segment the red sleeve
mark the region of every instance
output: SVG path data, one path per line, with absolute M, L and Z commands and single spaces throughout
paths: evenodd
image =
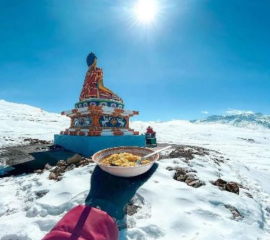
M 118 228 L 114 220 L 106 213 L 98 209 L 94 208 L 90 206 L 84 206 L 80 205 L 70 210 L 54 227 L 42 240 L 104 240 L 118 240 Z

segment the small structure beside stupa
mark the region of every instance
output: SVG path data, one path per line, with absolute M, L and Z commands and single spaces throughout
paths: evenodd
M 80 95 L 79 102 L 75 103 L 75 108 L 61 113 L 71 118 L 71 123 L 69 128 L 61 132 L 60 135 L 55 135 L 55 144 L 62 146 L 69 150 L 87 155 L 91 155 L 97 151 L 110 147 L 125 146 L 145 146 L 145 141 L 144 136 L 140 136 L 139 133 L 129 127 L 129 118 L 140 113 L 137 111 L 125 110 L 123 100 L 109 89 L 104 86 L 103 79 L 103 72 L 101 68 L 97 67 L 97 58 L 94 53 L 90 53 L 87 58 L 88 70 L 86 74 L 82 90 Z M 102 141 L 102 146 L 98 146 L 100 141 Z M 105 139 L 104 137 L 110 137 Z
M 156 137 L 156 133 L 150 125 L 146 130 L 145 136 L 146 144 L 147 147 L 156 147 L 157 145 Z

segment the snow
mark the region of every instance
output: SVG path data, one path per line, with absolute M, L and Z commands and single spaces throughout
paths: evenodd
M 227 115 L 216 115 L 208 116 L 208 117 L 204 119 L 194 120 L 190 122 L 201 123 L 207 123 L 207 124 L 211 123 L 215 124 L 218 123 L 225 124 L 238 127 L 241 127 L 253 129 L 270 129 L 270 116 L 264 115 L 261 113 L 256 113 L 249 111 L 230 110 L 232 111 L 227 111 Z
M 150 124 L 157 132 L 158 142 L 204 147 L 211 150 L 209 155 L 202 156 L 196 155 L 194 159 L 187 162 L 182 159 L 163 159 L 158 162 L 158 167 L 150 179 L 139 188 L 134 197 L 136 205 L 142 207 L 132 216 L 126 216 L 125 221 L 129 227 L 120 231 L 120 240 L 149 240 L 153 239 L 168 240 L 177 239 L 207 240 L 211 239 L 220 240 L 228 239 L 237 240 L 263 240 L 270 239 L 270 185 L 270 130 L 241 128 L 220 124 L 195 124 L 187 121 L 175 120 L 167 122 L 132 122 L 131 127 L 143 133 Z M 94 163 L 65 173 L 61 181 L 55 182 L 48 179 L 49 170 L 41 175 L 35 174 L 23 175 L 16 177 L 0 178 L 0 240 L 37 240 L 42 238 L 57 222 L 66 212 L 76 205 L 84 203 L 91 186 L 91 174 L 95 167 Z M 21 139 L 25 136 L 52 140 L 53 130 L 57 133 L 67 127 L 68 123 L 65 119 L 56 114 L 46 113 L 39 109 L 23 105 L 18 106 L 0 100 L 1 126 L 13 124 L 6 132 L 1 127 L 0 138 L 0 145 L 7 146 L 6 142 L 3 137 L 8 135 L 12 140 L 9 144 L 22 143 Z M 173 179 L 174 171 L 168 171 L 166 167 L 180 167 L 196 170 L 198 178 L 207 184 L 199 188 L 193 188 L 184 183 Z M 219 178 L 240 183 L 249 189 L 240 189 L 240 195 L 221 190 L 209 182 Z M 233 219 L 232 214 L 224 205 L 230 205 L 238 209 L 244 218 Z M 224 163 L 216 163 L 213 158 L 224 158 Z M 249 198 L 246 193 L 250 193 L 254 198 Z M 249 138 L 255 140 L 250 142 Z M 30 121 L 34 119 L 40 121 Z M 14 120 L 15 116 L 18 120 Z
M 63 130 L 69 126 L 70 119 L 65 116 L 60 115 L 55 113 L 49 113 L 39 108 L 34 107 L 27 105 L 8 102 L 4 100 L 0 100 L 0 146 L 4 147 L 17 145 L 24 144 L 24 138 L 37 138 L 43 140 L 52 140 L 54 134 L 58 133 Z

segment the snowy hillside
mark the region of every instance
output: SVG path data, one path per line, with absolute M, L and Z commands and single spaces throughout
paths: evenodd
M 226 124 L 238 127 L 244 127 L 254 129 L 261 129 L 265 128 L 270 129 L 270 116 L 267 116 L 260 113 L 244 112 L 235 113 L 233 110 L 232 113 L 225 115 L 213 115 L 201 120 L 195 120 L 190 122 L 197 123 L 217 123 Z
M 2 100 L 0 100 L 0 147 L 9 146 L 23 144 L 23 139 L 31 137 L 32 138 L 36 138 L 44 140 L 53 140 L 53 134 L 58 133 L 69 126 L 69 118 L 60 115 L 55 113 L 49 113 L 39 108 L 33 107 L 28 105 L 22 104 L 13 103 Z
M 117 221 L 121 229 L 120 240 L 185 240 L 266 240 L 270 238 L 270 130 L 264 128 L 256 130 L 244 128 L 239 128 L 222 124 L 196 124 L 182 120 L 159 123 L 155 122 L 132 122 L 131 127 L 143 133 L 150 124 L 157 133 L 158 142 L 183 145 L 181 156 L 167 155 L 158 163 L 158 167 L 151 177 L 135 191 L 133 201 L 136 211 L 133 215 L 127 215 L 123 221 Z M 93 174 L 96 168 L 95 163 L 86 166 L 74 169 L 65 173 L 62 180 L 58 182 L 48 179 L 50 172 L 46 170 L 42 175 L 32 174 L 15 177 L 0 178 L 0 240 L 40 240 L 68 210 L 79 204 L 84 204 L 93 183 Z M 40 121 L 31 121 L 33 116 L 24 115 L 26 125 L 20 133 L 17 129 L 22 125 L 18 123 L 14 131 L 10 126 L 9 133 L 11 137 L 18 140 L 25 134 L 37 136 L 36 131 L 45 139 L 52 140 L 53 126 L 55 122 L 50 123 L 48 119 L 59 119 L 59 115 L 55 114 L 45 113 L 38 109 L 25 106 L 29 113 L 36 112 L 35 118 Z M 220 178 L 228 182 L 235 182 L 240 184 L 239 194 L 226 191 L 212 184 Z M 179 170 L 187 172 L 185 177 L 192 177 L 203 183 L 198 188 L 189 183 L 173 179 Z M 57 122 L 56 133 L 68 124 L 64 119 Z M 18 118 L 23 119 L 19 109 L 16 108 Z M 8 124 L 8 120 L 0 120 L 0 124 Z M 1 111 L 1 118 L 6 119 L 8 116 L 3 116 Z M 4 137 L 0 132 L 0 140 Z

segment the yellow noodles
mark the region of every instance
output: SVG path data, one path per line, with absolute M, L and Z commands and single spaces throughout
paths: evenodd
M 113 154 L 109 157 L 101 161 L 101 164 L 108 166 L 112 166 L 129 167 L 136 166 L 137 164 L 136 162 L 142 157 L 135 155 L 134 155 L 130 153 L 127 153 L 123 152 L 125 153 Z M 150 163 L 150 161 L 146 159 L 141 161 L 142 164 L 146 164 Z

